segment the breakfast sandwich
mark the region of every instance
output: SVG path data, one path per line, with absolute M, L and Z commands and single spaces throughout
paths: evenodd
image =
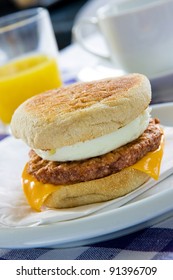
M 111 200 L 127 194 L 138 188 L 150 178 L 158 179 L 163 150 L 163 132 L 159 125 L 159 120 L 151 118 L 149 104 L 151 100 L 151 88 L 149 80 L 142 74 L 130 74 L 121 77 L 74 84 L 49 91 L 31 98 L 18 107 L 12 118 L 11 129 L 14 136 L 23 140 L 31 149 L 29 153 L 29 160 L 26 164 L 22 176 L 22 185 L 29 204 L 36 210 L 40 211 L 43 207 L 56 208 L 68 208 Z

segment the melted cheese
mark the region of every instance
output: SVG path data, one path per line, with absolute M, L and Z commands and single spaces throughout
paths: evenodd
M 56 186 L 52 184 L 44 184 L 38 181 L 31 175 L 27 173 L 27 165 L 26 165 L 23 172 L 22 177 L 22 183 L 24 191 L 25 194 L 28 201 L 28 202 L 32 208 L 38 211 L 41 211 L 41 208 L 44 202 L 49 195 L 54 192 L 63 187 L 62 185 Z M 130 167 L 134 168 L 146 173 L 151 177 L 157 180 L 159 177 L 160 171 L 160 167 L 163 154 L 163 138 L 160 146 L 157 150 L 153 152 L 149 152 L 148 154 L 135 164 Z
M 139 161 L 131 167 L 133 167 L 133 168 L 141 171 L 146 173 L 151 177 L 156 180 L 158 180 L 160 172 L 161 161 L 163 156 L 164 140 L 164 139 L 162 136 L 161 143 L 158 149 L 153 152 L 150 152 Z
M 22 176 L 22 184 L 25 195 L 28 201 L 28 202 L 32 208 L 38 211 L 40 211 L 43 204 L 47 197 L 52 193 L 58 190 L 59 186 L 58 186 L 51 184 L 44 184 L 36 180 L 35 177 L 29 174 L 28 175 L 27 169 L 27 165 L 26 165 L 23 171 Z

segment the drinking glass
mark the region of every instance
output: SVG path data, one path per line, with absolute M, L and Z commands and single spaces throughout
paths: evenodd
M 10 123 L 12 115 L 16 108 L 24 101 L 32 96 L 51 89 L 58 87 L 62 85 L 60 70 L 58 64 L 58 48 L 52 26 L 48 11 L 43 8 L 34 8 L 18 12 L 7 16 L 5 16 L 0 18 L 0 121 L 5 129 Z

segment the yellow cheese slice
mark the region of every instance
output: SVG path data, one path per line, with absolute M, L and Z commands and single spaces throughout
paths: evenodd
M 163 156 L 164 141 L 164 137 L 162 137 L 160 145 L 158 149 L 153 152 L 150 152 L 135 164 L 132 166 L 133 168 L 139 170 L 148 174 L 148 175 L 156 180 L 158 180 L 160 172 L 161 161 Z
M 24 192 L 30 206 L 34 209 L 38 211 L 42 210 L 41 209 L 41 207 L 48 196 L 55 191 L 57 191 L 60 186 L 58 186 L 51 184 L 44 184 L 36 180 L 35 177 L 27 173 L 27 163 L 22 174 L 22 184 Z
M 46 198 L 53 192 L 58 190 L 58 188 L 62 188 L 63 186 L 62 185 L 56 186 L 52 184 L 44 184 L 36 180 L 35 177 L 27 173 L 27 165 L 26 165 L 22 174 L 22 185 L 28 202 L 32 208 L 38 211 L 41 211 L 41 208 Z M 151 177 L 155 179 L 159 178 L 160 171 L 160 167 L 163 154 L 163 148 L 164 144 L 162 139 L 160 147 L 157 150 L 153 152 L 149 152 L 148 154 L 135 164 L 130 167 L 132 167 L 146 173 Z

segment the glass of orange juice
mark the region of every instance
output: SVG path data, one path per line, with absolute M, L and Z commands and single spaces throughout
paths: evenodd
M 34 8 L 18 12 L 7 16 L 5 16 L 0 18 L 0 120 L 4 127 L 8 126 L 11 120 L 12 115 L 16 108 L 24 101 L 32 96 L 51 89 L 61 86 L 62 82 L 58 62 L 58 49 L 48 11 L 43 8 Z

